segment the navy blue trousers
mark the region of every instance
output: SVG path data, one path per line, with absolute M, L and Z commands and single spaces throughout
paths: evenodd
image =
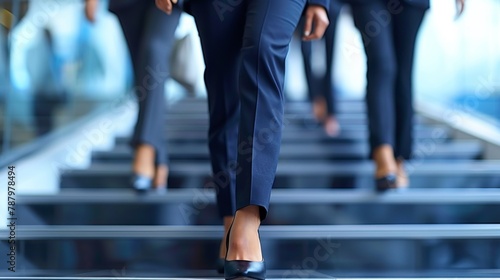
M 326 70 L 322 75 L 318 76 L 313 73 L 312 66 L 312 44 L 317 42 L 302 41 L 301 46 L 304 67 L 308 89 L 308 96 L 311 102 L 318 97 L 323 97 L 327 106 L 327 112 L 330 117 L 336 115 L 336 96 L 334 87 L 332 74 L 333 72 L 333 57 L 335 45 L 335 40 L 337 25 L 337 21 L 342 7 L 344 3 L 339 0 L 331 0 L 330 3 L 329 14 L 330 24 L 325 32 L 324 37 L 320 42 L 325 45 Z M 302 36 L 303 32 L 303 28 L 299 28 L 301 32 L 299 35 Z
M 155 165 L 167 164 L 168 160 L 164 132 L 165 124 L 164 120 L 166 109 L 166 102 L 164 94 L 164 85 L 169 75 L 169 58 L 173 47 L 175 31 L 182 11 L 175 8 L 171 16 L 167 15 L 156 7 L 154 1 L 147 1 L 141 0 L 129 1 L 125 4 L 115 1 L 111 2 L 111 11 L 116 14 L 119 20 L 129 49 L 134 75 L 134 92 L 137 97 L 139 107 L 137 119 L 130 145 L 135 148 L 138 144 L 147 144 L 153 146 L 155 150 Z
M 261 220 L 267 216 L 272 186 L 274 182 L 281 142 L 284 107 L 283 89 L 284 85 L 285 61 L 292 36 L 306 4 L 306 0 L 219 0 L 213 1 L 191 0 L 189 11 L 194 16 L 200 37 L 206 66 L 204 79 L 207 87 L 210 119 L 209 138 L 209 147 L 213 172 L 213 186 L 216 190 L 219 210 L 221 217 L 234 215 L 235 211 L 249 205 L 261 206 Z
M 413 122 L 412 84 L 414 52 L 417 35 L 426 11 L 425 7 L 399 3 L 399 5 L 389 5 L 390 0 L 374 0 L 367 3 L 352 4 L 352 12 L 355 25 L 362 35 L 365 50 L 367 57 L 367 80 L 366 99 L 369 127 L 370 144 L 372 152 L 376 148 L 385 144 L 391 145 L 394 149 L 394 157 L 399 158 L 410 159 L 412 154 Z

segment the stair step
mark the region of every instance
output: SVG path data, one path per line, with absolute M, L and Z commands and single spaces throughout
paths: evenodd
M 274 189 L 287 188 L 303 189 L 312 188 L 353 189 L 365 189 L 374 190 L 373 163 L 366 161 L 360 163 L 355 161 L 347 162 L 330 162 L 312 161 L 288 162 L 279 163 L 274 184 Z M 424 161 L 417 161 L 408 165 L 408 169 L 411 179 L 411 188 L 454 188 L 458 189 L 467 188 L 498 188 L 500 184 L 500 163 L 483 163 L 479 161 L 446 161 L 442 162 Z M 63 188 L 126 188 L 130 185 L 131 167 L 129 162 L 113 163 L 96 163 L 85 169 L 62 170 L 60 185 Z M 198 188 L 202 186 L 207 186 L 211 179 L 211 169 L 208 161 L 203 163 L 171 161 L 169 166 L 170 172 L 168 182 L 170 189 L 183 188 Z
M 202 113 L 194 112 L 190 114 L 179 114 L 169 113 L 164 116 L 167 125 L 184 124 L 200 124 L 198 125 L 208 124 L 209 117 L 207 113 Z M 345 125 L 354 124 L 367 124 L 367 115 L 364 113 L 343 113 L 337 115 L 336 118 L 340 123 Z M 314 117 L 310 114 L 306 113 L 292 114 L 289 113 L 284 115 L 284 124 L 310 124 L 317 123 Z M 424 122 L 422 116 L 414 116 L 414 122 L 420 124 Z
M 500 177 L 500 161 L 491 160 L 493 161 L 470 161 L 462 162 L 458 161 L 448 162 L 430 162 L 423 164 L 417 161 L 413 164 L 409 162 L 408 167 L 412 176 L 433 176 L 437 175 L 448 176 L 484 176 L 486 175 Z M 310 162 L 306 163 L 300 162 L 286 162 L 278 164 L 277 173 L 278 176 L 308 176 L 351 175 L 365 175 L 372 176 L 374 170 L 372 162 Z M 130 175 L 130 163 L 104 163 L 99 164 L 92 164 L 88 169 L 82 169 L 66 170 L 62 176 L 82 175 L 91 176 L 126 175 Z M 210 175 L 211 169 L 208 162 L 203 163 L 187 162 L 174 162 L 169 167 L 171 175 L 198 176 L 203 176 Z
M 495 239 L 500 238 L 500 225 L 490 224 L 432 224 L 406 225 L 401 224 L 397 225 L 318 225 L 296 226 L 261 226 L 260 231 L 262 239 L 298 240 L 322 238 L 337 239 L 412 239 Z M 181 239 L 192 239 L 203 240 L 220 239 L 223 232 L 221 226 L 153 226 L 149 225 L 131 226 L 104 226 L 96 225 L 74 226 L 23 226 L 19 225 L 16 229 L 16 240 L 74 239 L 142 238 Z M 3 240 L 8 240 L 9 230 L 3 229 L 0 232 Z
M 165 132 L 196 131 L 208 131 L 208 122 L 200 123 L 202 122 L 189 122 L 178 121 L 174 122 L 165 122 Z M 288 131 L 295 132 L 305 132 L 317 130 L 323 130 L 319 124 L 311 122 L 292 122 L 282 128 L 284 132 Z M 358 121 L 340 122 L 341 128 L 347 130 L 362 130 L 368 133 L 368 124 L 363 120 Z M 423 124 L 416 122 L 413 129 L 420 129 L 423 127 L 428 127 L 428 124 Z M 270 125 L 269 129 L 275 127 Z
M 402 192 L 389 192 L 381 194 L 366 190 L 343 190 L 311 189 L 274 189 L 271 196 L 271 204 L 389 204 L 401 204 L 405 205 L 414 204 L 426 205 L 431 204 L 497 204 L 500 200 L 500 189 L 479 189 L 475 188 L 467 189 L 443 189 L 439 188 L 419 189 L 409 189 Z M 114 203 L 141 204 L 192 203 L 197 203 L 201 200 L 205 203 L 215 204 L 215 192 L 210 189 L 170 189 L 166 195 L 149 194 L 145 195 L 137 195 L 134 191 L 127 189 L 63 189 L 59 192 L 54 194 L 17 195 L 17 204 L 29 205 L 90 203 L 95 204 L 110 204 Z
M 146 263 L 136 264 L 121 268 L 112 268 L 105 270 L 82 271 L 80 270 L 73 271 L 55 270 L 43 269 L 45 270 L 37 270 L 23 269 L 23 271 L 16 271 L 16 275 L 15 279 L 30 280 L 145 280 L 198 280 L 221 279 L 222 275 L 217 273 L 211 264 L 210 268 L 198 269 L 184 269 L 171 267 L 167 268 L 161 263 Z M 319 280 L 330 280 L 334 279 L 349 280 L 371 280 L 375 279 L 382 280 L 450 280 L 454 279 L 467 280 L 498 280 L 497 275 L 500 275 L 500 269 L 464 269 L 460 270 L 460 278 L 456 277 L 457 271 L 444 271 L 440 270 L 430 271 L 417 271 L 411 270 L 399 271 L 367 271 L 360 270 L 354 271 L 350 270 L 328 269 L 319 269 L 315 270 L 287 267 L 282 269 L 275 269 L 267 268 L 266 280 L 283 280 L 287 275 L 286 279 Z M 5 270 L 6 272 L 0 270 L 0 279 L 12 279 L 11 271 Z
M 317 143 L 335 143 L 361 141 L 367 141 L 368 133 L 365 127 L 355 126 L 350 126 L 346 127 L 342 127 L 341 133 L 336 137 L 330 137 L 325 134 L 321 128 L 309 129 L 305 128 L 301 131 L 284 129 L 282 136 L 282 143 L 300 143 L 304 142 Z M 438 143 L 441 143 L 449 141 L 451 137 L 451 130 L 447 128 L 438 126 L 421 126 L 415 130 L 415 142 L 424 141 L 430 141 Z M 166 139 L 170 142 L 191 142 L 193 141 L 206 143 L 208 140 L 208 135 L 206 130 L 179 131 L 169 130 L 167 126 Z M 118 145 L 123 144 L 128 144 L 130 137 L 119 137 L 115 139 Z
M 180 114 L 190 114 L 198 112 L 208 112 L 208 107 L 206 99 L 190 99 L 172 103 L 171 103 L 167 110 L 167 113 Z M 366 110 L 365 102 L 362 100 L 337 100 L 337 113 L 343 113 L 347 112 L 350 113 L 364 113 Z M 312 106 L 310 102 L 296 101 L 298 102 L 285 102 L 285 113 L 312 113 Z
M 285 143 L 281 145 L 280 159 L 286 159 L 315 160 L 322 159 L 337 160 L 356 159 L 361 160 L 368 160 L 369 148 L 367 143 L 343 143 L 327 144 Z M 423 159 L 476 159 L 480 157 L 483 151 L 481 143 L 478 141 L 461 140 L 448 143 L 434 143 L 432 147 L 424 147 L 432 150 L 427 153 Z M 209 155 L 208 146 L 200 143 L 173 143 L 168 145 L 169 157 L 172 160 L 192 159 L 209 160 Z M 133 154 L 132 149 L 127 146 L 119 146 L 111 151 L 101 151 L 93 153 L 93 158 L 96 162 L 111 161 L 131 161 Z M 267 145 L 263 141 L 262 146 Z

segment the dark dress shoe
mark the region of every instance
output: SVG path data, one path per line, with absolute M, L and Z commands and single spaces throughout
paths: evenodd
M 396 183 L 396 175 L 392 173 L 391 173 L 383 177 L 375 179 L 376 190 L 379 192 L 384 192 L 388 190 L 395 189 L 397 188 Z
M 227 259 L 227 253 L 229 249 L 229 239 L 232 226 L 231 224 L 226 237 L 226 258 L 224 264 L 224 274 L 225 280 L 265 280 L 266 276 L 266 268 L 264 260 L 262 261 L 233 260 L 229 261 Z
M 224 275 L 226 280 L 232 280 L 236 279 L 241 280 L 245 279 L 248 280 L 252 279 L 255 280 L 265 280 L 266 276 L 266 269 L 264 261 L 256 262 L 258 261 L 249 261 L 239 260 L 227 261 L 226 259 L 224 269 Z
M 146 193 L 150 188 L 151 190 L 152 182 L 152 178 L 137 174 L 132 175 L 131 184 L 132 187 L 137 193 L 142 194 Z

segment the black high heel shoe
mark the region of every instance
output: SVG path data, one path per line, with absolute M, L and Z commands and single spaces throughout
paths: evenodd
M 226 239 L 226 256 L 224 264 L 224 274 L 225 280 L 231 280 L 235 279 L 242 280 L 265 280 L 266 276 L 266 268 L 264 260 L 260 261 L 253 261 L 237 260 L 227 261 L 227 254 L 229 250 L 229 239 L 232 226 L 231 224 Z
M 397 177 L 396 174 L 392 173 L 390 173 L 385 176 L 384 177 L 375 179 L 375 183 L 377 192 L 384 192 L 391 189 L 395 189 L 397 188 L 396 181 Z

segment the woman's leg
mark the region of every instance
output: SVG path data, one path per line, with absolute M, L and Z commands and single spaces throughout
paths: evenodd
M 212 78 L 223 78 L 222 85 L 227 86 L 233 79 L 238 81 L 237 93 L 240 97 L 240 105 L 239 136 L 235 151 L 237 155 L 237 164 L 230 167 L 236 174 L 236 214 L 234 219 L 227 258 L 229 260 L 239 259 L 260 261 L 262 258 L 257 230 L 261 220 L 266 218 L 270 195 L 278 160 L 283 114 L 283 87 L 285 60 L 290 40 L 304 8 L 306 0 L 275 0 L 271 1 L 257 0 L 253 1 L 244 1 L 234 6 L 231 11 L 215 11 L 211 2 L 195 1 L 191 2 L 191 10 L 197 22 L 207 67 L 205 75 L 209 94 L 222 94 L 211 89 Z M 212 73 L 220 68 L 216 65 L 231 57 L 233 52 L 221 53 L 229 48 L 232 52 L 235 46 L 237 59 L 241 54 L 238 78 L 224 71 L 226 76 Z M 232 143 L 230 135 L 226 134 L 226 144 Z M 234 112 L 233 108 L 226 107 L 229 112 Z M 219 102 L 224 102 L 224 97 L 218 98 Z M 229 188 L 219 188 L 218 193 Z M 226 71 L 234 69 L 229 67 Z M 212 134 L 209 139 L 213 141 Z
M 224 11 L 215 12 L 211 1 L 191 0 L 190 11 L 195 19 L 200 38 L 206 67 L 204 77 L 207 90 L 210 120 L 209 131 L 209 147 L 213 177 L 211 184 L 217 195 L 217 202 L 219 213 L 223 221 L 225 232 L 220 246 L 219 257 L 224 259 L 226 252 L 225 236 L 232 222 L 235 210 L 235 182 L 237 166 L 236 162 L 238 149 L 237 145 L 238 127 L 240 115 L 238 89 L 237 85 L 238 61 L 242 42 L 245 13 L 245 4 L 240 4 L 231 11 Z
M 309 41 L 302 41 L 301 39 L 303 35 L 305 29 L 303 28 L 305 20 L 302 18 L 300 25 L 298 29 L 298 33 L 299 40 L 301 40 L 301 49 L 305 75 L 307 84 L 307 91 L 309 100 L 312 104 L 314 118 L 319 122 L 323 122 L 327 114 L 326 104 L 321 92 L 320 79 L 313 73 L 312 64 L 312 48 L 313 42 Z
M 397 70 L 392 30 L 392 20 L 383 0 L 378 0 L 365 4 L 360 4 L 352 5 L 352 11 L 355 24 L 358 30 L 361 32 L 367 57 L 367 81 L 366 100 L 368 117 L 369 133 L 371 151 L 370 155 L 374 160 L 376 164 L 376 178 L 382 178 L 396 172 L 396 163 L 393 154 L 393 149 L 395 142 L 394 84 Z M 375 18 L 381 15 L 386 15 L 387 22 L 381 23 Z
M 285 61 L 291 38 L 306 4 L 306 0 L 252 0 L 247 2 L 246 20 L 241 51 L 241 64 L 239 72 L 239 90 L 241 101 L 241 115 L 239 127 L 238 152 L 238 170 L 236 178 L 236 213 L 230 237 L 227 260 L 239 260 L 262 261 L 262 256 L 258 232 L 259 224 L 267 215 L 271 191 L 275 176 L 280 148 L 283 119 L 284 103 L 283 96 Z
M 171 15 L 167 15 L 158 9 L 154 4 L 148 2 L 148 9 L 145 11 L 144 24 L 140 40 L 141 42 L 138 51 L 138 64 L 136 90 L 138 99 L 139 107 L 138 117 L 132 140 L 132 145 L 138 148 L 136 155 L 136 161 L 140 161 L 141 157 L 140 152 L 145 149 L 152 151 L 153 159 L 151 159 L 151 152 L 148 153 L 147 162 L 138 162 L 139 164 L 153 167 L 154 181 L 154 185 L 160 187 L 165 187 L 168 173 L 167 164 L 167 156 L 165 138 L 165 122 L 166 104 L 164 88 L 165 83 L 169 76 L 169 59 L 173 46 L 175 40 L 174 36 L 179 20 L 182 11 L 176 8 Z
M 308 88 L 308 97 L 311 102 L 313 102 L 316 94 L 319 90 L 314 87 L 317 85 L 317 80 L 313 73 L 312 68 L 312 41 L 302 41 L 301 38 L 303 35 L 303 28 L 298 28 L 298 37 L 301 41 L 301 50 L 303 61 L 305 75 Z
M 118 17 L 128 48 L 132 64 L 134 84 L 134 95 L 135 93 L 138 99 L 141 95 L 138 89 L 140 86 L 140 49 L 147 10 L 151 6 L 143 1 L 135 1 L 135 2 L 117 9 L 110 9 Z M 134 157 L 132 165 L 132 169 L 135 174 L 151 178 L 154 176 L 154 167 L 153 163 L 155 155 L 154 148 L 150 145 L 136 141 L 136 128 L 135 130 L 130 143 L 134 150 Z M 148 185 L 145 187 L 149 187 L 149 182 L 143 182 Z M 139 123 L 137 120 L 136 127 Z M 134 181 L 134 188 L 136 185 Z
M 425 14 L 426 10 L 421 8 L 408 5 L 404 7 L 401 13 L 393 16 L 394 20 L 393 34 L 398 68 L 398 72 L 396 77 L 395 90 L 396 134 L 396 138 L 394 154 L 398 162 L 398 186 L 408 186 L 409 184 L 406 173 L 404 169 L 404 161 L 410 159 L 412 152 L 413 130 L 413 106 L 412 81 L 414 56 L 417 34 Z
M 326 69 L 325 74 L 322 78 L 323 89 L 321 93 L 324 97 L 327 110 L 327 115 L 324 124 L 325 132 L 332 137 L 338 135 L 340 131 L 340 127 L 336 117 L 337 112 L 336 109 L 336 97 L 333 79 L 333 72 L 336 30 L 337 28 L 337 24 L 341 9 L 343 5 L 340 1 L 331 0 L 329 12 L 330 24 L 327 29 L 324 36 L 326 52 Z
M 135 2 L 122 8 L 110 11 L 116 15 L 120 23 L 127 45 L 131 60 L 134 77 L 134 85 L 137 84 L 138 76 L 139 65 L 138 61 L 139 57 L 139 49 L 141 41 L 142 33 L 143 28 L 144 30 L 144 24 L 146 13 L 148 6 L 144 1 L 135 1 Z

